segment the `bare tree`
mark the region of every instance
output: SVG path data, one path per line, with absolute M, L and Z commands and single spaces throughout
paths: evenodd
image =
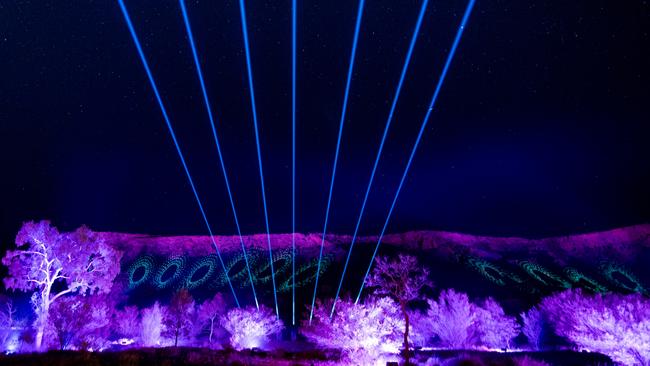
M 164 317 L 164 323 L 166 330 L 166 335 L 174 339 L 175 348 L 178 344 L 179 337 L 187 337 L 189 334 L 192 327 L 192 318 L 194 315 L 195 307 L 195 303 L 187 289 L 183 288 L 174 294 L 169 305 Z
M 419 266 L 416 257 L 405 255 L 399 255 L 396 259 L 392 261 L 385 257 L 378 257 L 372 273 L 367 282 L 369 286 L 375 287 L 375 293 L 380 296 L 387 296 L 391 297 L 397 301 L 400 307 L 404 321 L 405 326 L 403 336 L 404 357 L 406 365 L 410 364 L 409 330 L 410 322 L 408 308 L 409 303 L 415 300 L 421 299 L 421 290 L 426 286 L 434 286 L 429 278 L 429 272 L 426 268 Z
M 16 310 L 11 299 L 7 298 L 4 302 L 4 306 L 0 307 L 0 330 L 2 337 L 2 346 L 6 345 L 8 339 L 16 322 L 15 316 Z
M 208 323 L 209 331 L 209 341 L 211 345 L 212 339 L 214 332 L 215 326 L 215 322 L 220 316 L 224 314 L 226 309 L 225 302 L 221 293 L 216 293 L 214 297 L 205 301 L 198 307 L 197 314 L 199 322 L 203 325 Z

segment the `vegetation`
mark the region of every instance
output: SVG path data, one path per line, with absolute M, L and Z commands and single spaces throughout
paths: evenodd
M 402 353 L 406 363 L 438 364 L 435 357 L 424 360 L 412 357 L 410 337 L 418 340 L 418 344 L 454 350 L 491 350 L 512 349 L 516 339 L 527 340 L 529 349 L 538 350 L 558 346 L 547 339 L 561 339 L 565 346 L 605 354 L 621 365 L 650 366 L 650 300 L 642 295 L 588 294 L 578 290 L 568 290 L 545 297 L 541 303 L 516 317 L 506 313 L 500 304 L 492 298 L 474 299 L 452 289 L 441 290 L 435 298 L 427 298 L 422 290 L 432 288 L 427 269 L 419 265 L 414 257 L 400 255 L 395 259 L 379 257 L 368 282 L 373 294 L 360 303 L 339 299 L 334 315 L 329 313 L 332 303 L 318 300 L 312 322 L 304 322 L 299 329 L 320 356 L 338 363 L 363 364 L 384 363 Z M 198 304 L 186 289 L 179 289 L 167 304 L 156 302 L 148 308 L 125 306 L 124 301 L 107 296 L 119 271 L 121 254 L 104 243 L 101 236 L 84 227 L 70 233 L 61 233 L 47 221 L 25 223 L 16 237 L 17 249 L 8 251 L 2 261 L 8 270 L 4 283 L 8 289 L 32 292 L 31 301 L 35 322 L 31 323 L 20 317 L 11 298 L 0 298 L 0 332 L 3 351 L 8 353 L 53 350 L 112 351 L 126 347 L 171 347 L 197 345 L 241 351 L 274 348 L 272 336 L 281 332 L 284 326 L 273 311 L 265 307 L 228 309 L 220 293 Z M 540 365 L 538 361 L 528 358 L 519 358 L 510 364 Z M 147 358 L 146 354 L 128 353 L 123 357 Z M 229 356 L 208 352 L 210 360 Z M 457 364 L 469 364 L 473 361 L 459 360 Z

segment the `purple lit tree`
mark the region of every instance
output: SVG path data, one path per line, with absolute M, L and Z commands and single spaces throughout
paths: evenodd
M 441 292 L 437 301 L 431 300 L 427 300 L 429 307 L 423 322 L 417 325 L 418 331 L 423 333 L 429 337 L 437 336 L 442 346 L 458 349 L 472 345 L 478 325 L 477 312 L 476 306 L 470 302 L 466 294 L 455 292 L 452 288 Z
M 375 364 L 382 352 L 398 352 L 400 345 L 401 336 L 399 329 L 403 328 L 403 322 L 399 306 L 391 298 L 371 298 L 362 304 L 356 304 L 349 300 L 339 300 L 335 314 L 331 319 L 329 311 L 331 304 L 322 304 L 319 300 L 314 310 L 314 315 L 312 323 L 304 322 L 302 334 L 309 340 L 324 348 L 333 348 L 343 350 L 346 360 L 358 364 Z
M 6 288 L 27 291 L 35 290 L 32 301 L 37 316 L 35 323 L 36 335 L 35 346 L 40 351 L 43 341 L 44 330 L 47 324 L 51 306 L 64 296 L 70 294 L 108 293 L 119 270 L 120 253 L 104 243 L 100 236 L 85 227 L 81 227 L 74 232 L 62 234 L 47 221 L 24 223 L 16 237 L 17 250 L 9 250 L 1 262 L 8 267 L 8 276 L 3 280 Z M 60 283 L 64 289 L 56 293 L 53 292 L 54 285 Z
M 629 295 L 607 294 L 585 295 L 579 289 L 567 291 L 547 297 L 542 301 L 540 308 L 553 327 L 556 333 L 583 349 L 602 353 L 612 358 L 615 362 L 629 366 L 645 366 L 650 365 L 650 300 L 638 294 Z
M 163 320 L 165 309 L 156 301 L 153 306 L 142 311 L 141 321 L 140 338 L 142 345 L 147 347 L 161 346 L 161 334 L 164 330 Z
M 52 304 L 51 311 L 45 333 L 52 336 L 47 338 L 49 343 L 61 350 L 71 349 L 100 350 L 108 346 L 108 337 L 110 333 L 110 309 L 104 296 L 91 295 L 83 297 L 75 296 L 67 296 Z
M 127 306 L 120 310 L 114 311 L 112 324 L 113 326 L 113 333 L 121 338 L 125 338 L 134 340 L 136 338 L 140 335 L 141 322 L 139 309 L 135 306 Z
M 221 293 L 216 293 L 214 297 L 205 301 L 198 307 L 197 314 L 199 323 L 201 327 L 207 327 L 209 331 L 209 343 L 212 344 L 212 340 L 215 328 L 215 322 L 224 314 L 226 307 L 225 301 Z
M 528 340 L 528 344 L 535 350 L 541 350 L 541 342 L 544 326 L 545 328 L 545 322 L 543 318 L 542 313 L 537 307 L 533 307 L 526 312 L 522 312 L 520 315 L 523 325 L 521 329 L 523 334 L 525 335 Z
M 477 334 L 481 345 L 495 349 L 506 349 L 510 347 L 510 341 L 520 333 L 519 326 L 515 317 L 506 315 L 502 307 L 492 298 L 487 298 L 477 309 Z
M 375 287 L 375 294 L 382 296 L 388 296 L 396 300 L 400 307 L 404 321 L 403 343 L 405 362 L 409 366 L 410 353 L 409 346 L 409 333 L 410 323 L 408 307 L 409 303 L 413 301 L 421 298 L 420 292 L 426 286 L 434 286 L 429 279 L 429 271 L 419 265 L 415 257 L 406 255 L 399 255 L 396 259 L 392 261 L 385 257 L 378 257 L 371 275 L 367 281 L 368 286 Z
M 0 303 L 0 350 L 4 352 L 9 351 L 11 347 L 8 343 L 10 337 L 13 332 L 15 327 L 21 325 L 21 322 L 16 319 L 16 313 L 17 311 L 13 303 L 13 300 L 7 297 L 0 295 L 1 298 Z
M 165 328 L 164 335 L 174 340 L 174 346 L 175 348 L 178 344 L 179 337 L 184 338 L 188 337 L 191 332 L 193 324 L 193 320 L 195 313 L 195 304 L 188 290 L 184 288 L 174 294 L 168 307 L 164 315 L 163 321 Z
M 223 326 L 230 335 L 230 345 L 237 350 L 249 349 L 263 346 L 268 340 L 269 336 L 280 332 L 283 328 L 283 324 L 281 320 L 276 317 L 272 310 L 261 305 L 258 311 L 255 307 L 239 308 L 234 308 L 220 318 Z

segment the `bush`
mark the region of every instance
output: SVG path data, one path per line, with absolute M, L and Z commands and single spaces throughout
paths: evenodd
M 400 331 L 403 327 L 403 321 L 400 314 L 400 310 L 396 303 L 389 298 L 370 299 L 363 304 L 356 304 L 349 300 L 339 300 L 335 315 L 330 319 L 330 306 L 318 302 L 314 311 L 314 317 L 311 325 L 305 322 L 302 334 L 309 340 L 324 348 L 341 349 L 344 353 L 345 358 L 350 361 L 354 360 L 359 364 L 373 364 L 377 362 L 383 352 L 398 352 L 401 342 L 401 335 Z
M 442 346 L 457 349 L 469 346 L 473 340 L 476 330 L 478 324 L 476 306 L 470 302 L 466 294 L 455 292 L 452 288 L 441 292 L 437 301 L 432 300 L 428 300 L 429 308 L 423 321 L 418 322 L 414 322 L 415 334 L 425 333 L 424 338 L 429 338 L 437 336 Z
M 582 349 L 602 353 L 610 357 L 616 362 L 629 366 L 645 366 L 650 365 L 650 300 L 638 294 L 629 295 L 611 294 L 585 295 L 579 289 L 567 291 L 547 297 L 542 302 L 540 307 L 558 335 L 563 337 Z
M 519 325 L 514 317 L 506 315 L 502 307 L 492 298 L 487 298 L 477 310 L 477 319 L 478 321 L 477 332 L 479 340 L 479 345 L 494 349 L 506 349 L 510 347 L 510 341 L 519 334 Z
M 269 336 L 280 332 L 283 328 L 283 324 L 270 309 L 261 306 L 259 310 L 253 307 L 248 307 L 243 309 L 237 308 L 231 310 L 221 318 L 223 326 L 230 335 L 230 345 L 237 350 L 256 348 L 265 345 Z

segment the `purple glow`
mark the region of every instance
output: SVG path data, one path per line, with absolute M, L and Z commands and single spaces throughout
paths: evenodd
M 97 234 L 85 228 L 69 233 L 60 233 L 46 221 L 25 224 L 17 236 L 18 249 L 8 252 L 2 262 L 10 268 L 5 283 L 10 288 L 32 292 L 32 312 L 25 317 L 24 312 L 16 311 L 10 298 L 0 300 L 0 332 L 3 352 L 27 352 L 57 349 L 95 351 L 148 347 L 190 346 L 218 349 L 230 346 L 237 350 L 260 348 L 281 350 L 286 346 L 280 338 L 272 342 L 270 337 L 284 328 L 271 309 L 230 309 L 220 293 L 210 293 L 208 299 L 200 303 L 194 301 L 188 289 L 177 290 L 171 299 L 163 297 L 145 309 L 133 306 L 125 296 L 117 296 L 127 291 L 130 274 L 118 278 L 121 255 L 105 234 Z M 528 339 L 528 348 L 542 348 L 541 332 L 554 332 L 576 349 L 602 353 L 625 365 L 646 365 L 650 357 L 650 300 L 640 295 L 588 295 L 573 290 L 550 296 L 520 316 L 522 326 L 492 298 L 480 301 L 452 289 L 445 290 L 433 299 L 426 298 L 432 286 L 428 270 L 413 256 L 400 254 L 393 258 L 379 257 L 369 282 L 374 293 L 360 303 L 341 299 L 331 317 L 332 301 L 318 299 L 313 324 L 303 324 L 297 330 L 310 342 L 294 343 L 290 346 L 327 354 L 330 349 L 340 351 L 344 358 L 337 363 L 358 364 L 383 364 L 405 358 L 411 341 L 421 347 L 435 346 L 439 349 L 468 349 L 499 352 L 525 347 L 524 338 Z M 200 299 L 205 297 L 204 293 L 192 292 Z M 175 243 L 158 238 L 156 242 Z M 152 261 L 165 262 L 152 256 Z
M 140 341 L 143 346 L 148 347 L 160 346 L 162 343 L 162 339 L 161 334 L 164 328 L 163 325 L 163 309 L 158 302 L 155 302 L 153 306 L 142 311 Z
M 564 292 L 545 298 L 540 305 L 541 310 L 554 328 L 555 332 L 580 348 L 589 351 L 602 353 L 608 355 L 615 361 L 625 365 L 650 365 L 650 300 L 638 294 L 628 295 L 613 294 L 595 295 L 587 295 L 578 290 L 569 290 Z
M 61 234 L 47 221 L 25 223 L 16 236 L 16 244 L 19 250 L 9 250 L 2 260 L 3 264 L 8 267 L 8 276 L 3 279 L 6 288 L 26 291 L 37 290 L 32 300 L 37 317 L 35 348 L 41 349 L 44 334 L 50 312 L 50 307 L 65 295 L 92 293 L 108 293 L 120 269 L 119 262 L 122 254 L 106 244 L 102 238 L 87 228 L 82 227 L 71 233 Z M 65 282 L 66 288 L 57 293 L 53 293 L 53 285 L 58 282 Z
M 253 307 L 249 307 L 241 309 L 237 308 L 231 310 L 221 318 L 222 325 L 230 335 L 230 345 L 237 350 L 257 348 L 263 347 L 267 343 L 269 336 L 279 333 L 284 327 L 282 321 L 276 318 L 275 314 L 269 309 L 261 305 L 259 310 Z
M 342 349 L 348 361 L 355 361 L 359 364 L 372 364 L 378 361 L 383 353 L 397 353 L 400 348 L 404 324 L 399 307 L 394 301 L 388 298 L 372 298 L 364 304 L 356 304 L 349 300 L 339 300 L 335 316 L 331 317 L 329 311 L 331 307 L 318 301 L 314 310 L 314 317 L 311 324 L 304 322 L 302 333 L 307 339 L 323 348 Z
M 476 306 L 470 302 L 468 296 L 464 294 L 456 292 L 452 289 L 442 291 L 437 301 L 432 300 L 428 300 L 429 309 L 426 314 L 420 322 L 414 322 L 414 332 L 421 334 L 426 340 L 437 336 L 441 346 L 459 349 L 470 346 L 475 336 L 475 331 L 478 324 Z

